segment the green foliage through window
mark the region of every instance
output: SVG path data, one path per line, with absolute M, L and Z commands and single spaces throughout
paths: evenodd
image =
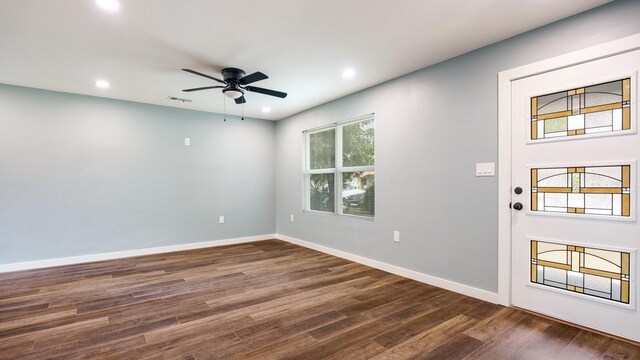
M 374 131 L 373 120 L 360 122 L 343 126 L 342 130 L 343 148 L 343 167 L 374 165 L 375 161 L 374 144 Z
M 334 174 L 314 174 L 310 176 L 310 210 L 329 212 L 334 212 L 334 198 L 335 200 L 334 191 Z
M 309 134 L 309 140 L 310 144 L 309 148 L 310 152 L 310 169 L 320 169 L 335 168 L 335 129 L 331 129 L 320 132 Z

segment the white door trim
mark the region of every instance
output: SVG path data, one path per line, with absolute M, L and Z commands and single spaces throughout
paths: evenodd
M 498 158 L 498 298 L 500 305 L 511 306 L 511 210 L 508 206 L 511 200 L 511 99 L 511 82 L 523 78 L 563 68 L 598 59 L 635 50 L 640 49 L 640 33 L 630 36 L 534 63 L 503 71 L 498 73 L 498 119 L 499 123 L 498 134 L 499 139 Z

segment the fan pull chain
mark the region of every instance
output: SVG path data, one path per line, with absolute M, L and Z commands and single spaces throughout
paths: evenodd
M 227 97 L 223 96 L 223 110 L 224 108 L 223 113 L 224 111 L 223 118 L 224 122 L 226 122 L 226 98 Z
M 241 120 L 244 120 L 244 103 L 242 103 L 242 116 Z

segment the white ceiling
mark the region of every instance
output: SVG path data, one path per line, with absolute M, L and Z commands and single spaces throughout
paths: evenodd
M 239 0 L 228 1 L 206 0 L 120 0 L 119 11 L 110 13 L 99 8 L 93 0 L 1 0 L 0 5 L 0 82 L 10 84 L 221 113 L 225 98 L 219 89 L 184 94 L 181 89 L 218 84 L 179 70 L 189 68 L 219 77 L 222 67 L 239 67 L 250 73 L 260 70 L 271 78 L 252 85 L 288 92 L 289 96 L 283 99 L 252 93 L 246 95 L 245 116 L 276 120 L 512 36 L 609 2 L 605 0 L 560 1 L 556 0 Z M 242 107 L 227 98 L 226 111 L 230 114 L 241 114 Z M 345 67 L 354 67 L 357 75 L 349 81 L 341 77 Z M 111 87 L 105 90 L 96 88 L 94 82 L 99 78 L 110 80 Z M 186 97 L 194 101 L 186 104 L 168 100 L 168 96 Z M 273 109 L 268 115 L 260 111 L 264 105 Z

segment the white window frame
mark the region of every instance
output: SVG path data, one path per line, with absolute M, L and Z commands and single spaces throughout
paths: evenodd
M 351 119 L 326 125 L 303 131 L 304 141 L 304 149 L 305 155 L 303 169 L 303 211 L 318 214 L 330 214 L 373 220 L 375 216 L 375 207 L 373 216 L 364 216 L 343 213 L 342 198 L 342 191 L 343 187 L 342 174 L 345 172 L 371 172 L 375 174 L 375 159 L 373 165 L 365 166 L 343 166 L 342 130 L 345 125 L 372 120 L 375 128 L 374 113 L 365 115 Z M 317 169 L 310 169 L 310 135 L 316 133 L 330 130 L 335 129 L 335 163 L 333 168 Z M 334 212 L 328 212 L 310 209 L 310 175 L 315 174 L 334 174 Z M 376 150 L 375 139 L 374 141 L 374 155 Z M 375 129 L 374 131 L 374 140 L 375 138 Z

